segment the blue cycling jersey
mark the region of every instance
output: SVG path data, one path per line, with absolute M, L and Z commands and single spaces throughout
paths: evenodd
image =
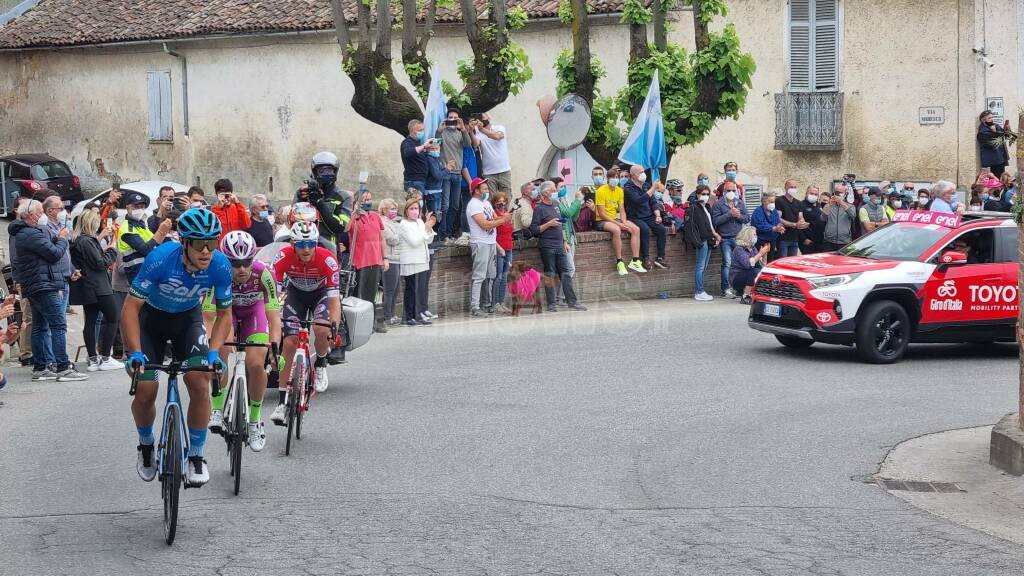
M 187 311 L 199 306 L 204 295 L 212 288 L 217 308 L 229 308 L 232 303 L 232 270 L 229 260 L 220 251 L 215 251 L 208 269 L 191 273 L 186 270 L 182 256 L 183 245 L 169 240 L 155 248 L 145 259 L 137 276 L 131 286 L 129 293 L 137 298 L 146 301 L 149 305 L 162 311 L 174 313 Z

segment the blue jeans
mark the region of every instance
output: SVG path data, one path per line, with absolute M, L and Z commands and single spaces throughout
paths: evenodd
M 544 273 L 549 278 L 560 278 L 562 288 L 567 303 L 571 306 L 577 303 L 572 277 L 568 275 L 569 266 L 568 257 L 563 247 L 553 248 L 546 248 L 542 246 L 540 250 Z M 544 287 L 547 305 L 550 309 L 556 305 L 556 287 L 545 285 Z
M 447 177 L 442 182 L 442 208 L 443 216 L 440 229 L 440 238 L 443 239 L 453 236 L 462 206 L 461 201 L 461 189 L 462 177 L 461 173 L 448 173 Z
M 437 219 L 441 219 L 441 199 L 442 193 L 431 191 L 429 191 L 434 193 L 426 193 L 423 198 L 425 211 L 433 213 Z M 426 217 L 426 212 L 421 216 L 424 218 Z
M 401 197 L 404 198 L 404 191 L 410 188 L 414 188 L 422 194 L 425 192 L 426 185 L 425 184 L 425 180 L 405 180 L 403 183 L 403 189 Z
M 700 294 L 705 292 L 704 279 L 704 275 L 710 259 L 711 249 L 709 242 L 705 241 L 701 246 L 697 248 L 696 254 L 695 271 L 695 294 Z
M 723 237 L 720 244 L 720 248 L 722 257 L 721 278 L 721 288 L 724 293 L 730 286 L 729 280 L 731 265 L 732 253 L 736 245 L 735 238 L 725 238 Z
M 491 301 L 492 305 L 503 304 L 506 296 L 507 286 L 507 279 L 513 256 L 513 250 L 508 250 L 503 257 L 499 252 L 496 256 L 496 276 L 492 288 L 492 297 Z
M 32 342 L 34 365 L 36 371 L 44 370 L 51 363 L 57 365 L 58 370 L 64 370 L 71 366 L 68 358 L 66 344 L 66 334 L 67 328 L 64 305 L 64 291 L 52 290 L 35 293 L 29 296 L 32 307 Z
M 798 256 L 798 241 L 779 240 L 778 245 L 778 258 L 793 256 Z

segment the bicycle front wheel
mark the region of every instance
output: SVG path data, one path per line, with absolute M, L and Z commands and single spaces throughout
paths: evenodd
M 296 438 L 301 440 L 301 433 L 304 414 L 308 409 L 309 402 L 312 394 L 311 377 L 311 367 L 308 363 L 308 358 L 303 358 L 302 363 L 303 369 L 301 370 L 299 379 L 303 392 L 299 400 L 299 408 L 296 426 Z
M 178 428 L 180 420 L 179 411 L 180 407 L 172 404 L 167 411 L 167 419 L 163 426 L 166 433 L 166 441 L 162 448 L 160 457 L 162 471 L 161 478 L 164 514 L 164 527 L 165 541 L 169 546 L 173 543 L 176 533 L 176 527 L 178 516 L 179 498 L 182 481 L 182 462 L 184 454 L 184 449 L 181 443 L 181 432 Z
M 230 433 L 233 438 L 232 445 L 231 462 L 234 478 L 234 494 L 238 496 L 240 488 L 241 467 L 243 446 L 247 434 L 245 412 L 246 393 L 244 393 L 246 382 L 241 379 L 233 383 L 236 389 L 234 394 L 233 413 Z

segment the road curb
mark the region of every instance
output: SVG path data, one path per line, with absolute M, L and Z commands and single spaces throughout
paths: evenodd
M 1019 427 L 1019 413 L 1010 413 L 1003 417 L 993 428 L 991 433 L 989 463 L 1009 474 L 1016 476 L 1024 475 L 1024 431 Z

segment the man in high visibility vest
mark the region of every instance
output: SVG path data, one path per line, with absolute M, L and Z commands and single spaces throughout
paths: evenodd
M 146 209 L 149 204 L 149 197 L 137 192 L 128 192 L 126 196 L 127 211 L 125 220 L 120 226 L 117 233 L 117 247 L 122 256 L 123 269 L 130 284 L 138 273 L 145 258 L 156 246 L 162 243 L 171 231 L 172 223 L 170 219 L 163 220 L 155 233 L 149 230 L 146 220 L 147 216 Z

